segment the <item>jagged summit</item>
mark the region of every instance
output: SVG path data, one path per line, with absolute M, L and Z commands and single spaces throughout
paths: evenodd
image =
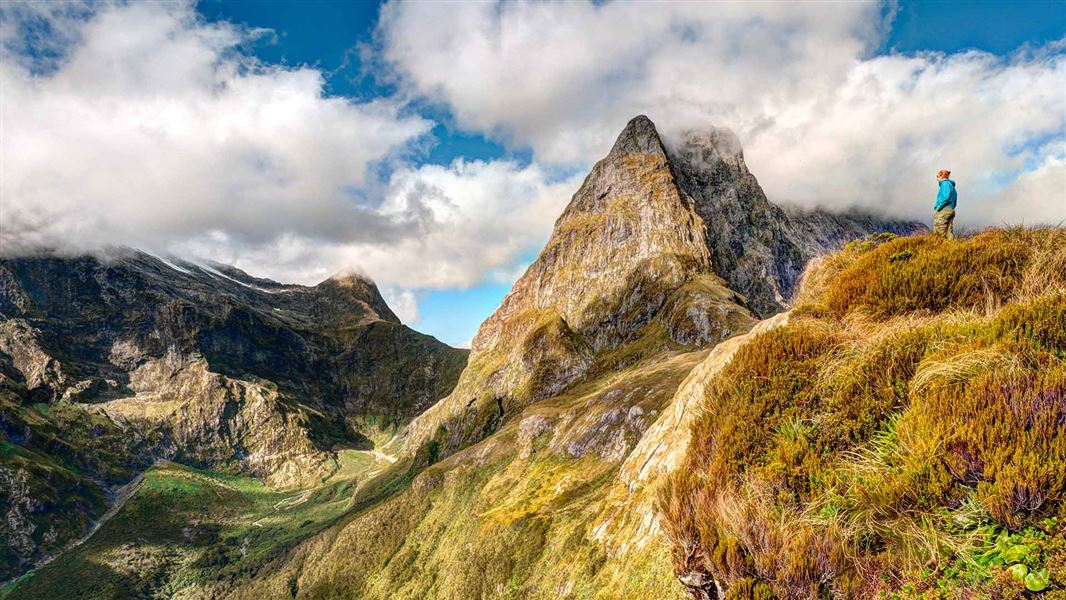
M 739 138 L 728 128 L 710 126 L 689 130 L 666 143 L 667 155 L 680 195 L 689 202 L 703 222 L 705 244 L 711 253 L 715 272 L 726 280 L 730 287 L 748 297 L 748 306 L 764 318 L 785 308 L 793 295 L 801 272 L 812 257 L 834 249 L 843 242 L 873 231 L 907 234 L 922 229 L 920 224 L 881 218 L 853 211 L 845 215 L 819 210 L 783 210 L 769 200 L 756 179 L 747 167 Z
M 614 155 L 624 153 L 665 154 L 663 142 L 653 122 L 646 115 L 639 115 L 629 121 L 618 137 L 609 155 Z

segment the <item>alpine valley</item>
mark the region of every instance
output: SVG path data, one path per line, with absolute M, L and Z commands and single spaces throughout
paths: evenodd
M 370 599 L 589 598 L 1003 598 L 1066 593 L 1066 231 L 1061 228 L 990 230 L 951 241 L 933 237 L 919 224 L 860 214 L 791 209 L 771 203 L 746 165 L 738 138 L 727 129 L 707 127 L 663 140 L 650 119 L 639 115 L 626 125 L 609 153 L 595 165 L 556 222 L 547 244 L 464 351 L 402 326 L 370 279 L 353 275 L 334 277 L 313 287 L 280 284 L 225 266 L 116 248 L 94 256 L 39 255 L 0 259 L 0 578 L 6 598 L 366 598 Z

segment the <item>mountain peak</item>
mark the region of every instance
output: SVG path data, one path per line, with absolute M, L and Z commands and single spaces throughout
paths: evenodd
M 616 140 L 610 154 L 615 155 L 622 153 L 665 154 L 664 146 L 654 123 L 645 115 L 641 114 L 631 119 Z
M 754 315 L 769 316 L 785 307 L 806 261 L 825 247 L 805 240 L 804 235 L 829 242 L 866 234 L 864 223 L 838 228 L 832 215 L 799 230 L 779 207 L 770 203 L 744 162 L 739 138 L 729 129 L 710 126 L 688 131 L 665 145 L 653 121 L 641 114 L 628 122 L 608 155 L 596 163 L 557 222 L 541 254 L 514 285 L 496 312 L 483 323 L 472 343 L 470 360 L 453 393 L 415 420 L 408 430 L 406 448 L 414 451 L 435 436 L 441 452 L 450 453 L 486 437 L 525 406 L 557 394 L 590 373 L 613 369 L 624 359 L 631 362 L 662 349 L 712 345 L 738 331 L 737 323 L 749 323 Z M 618 348 L 634 347 L 630 355 Z
M 321 288 L 333 288 L 355 290 L 361 291 L 376 287 L 374 281 L 364 274 L 353 271 L 345 271 L 334 274 L 321 282 L 314 287 Z
M 379 319 L 399 324 L 400 320 L 387 305 L 375 283 L 368 276 L 355 272 L 344 272 L 333 275 L 312 288 L 329 304 L 336 303 L 335 314 L 340 322 L 355 323 L 362 323 Z M 359 306 L 362 310 L 352 311 Z

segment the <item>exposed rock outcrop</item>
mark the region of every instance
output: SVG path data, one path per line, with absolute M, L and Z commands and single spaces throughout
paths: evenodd
M 790 313 L 784 312 L 758 323 L 746 333 L 721 342 L 694 368 L 680 385 L 669 403 L 654 422 L 643 431 L 638 441 L 625 458 L 616 480 L 610 486 L 604 511 L 592 523 L 592 538 L 606 547 L 609 555 L 622 562 L 628 554 L 641 550 L 650 543 L 663 543 L 662 529 L 656 509 L 656 498 L 667 477 L 683 462 L 691 440 L 691 425 L 704 405 L 708 386 L 715 376 L 728 365 L 738 350 L 757 336 L 788 323 Z M 714 582 L 693 576 L 681 582 L 689 587 Z
M 145 445 L 153 447 L 155 456 L 191 464 L 225 466 L 262 478 L 274 486 L 282 488 L 313 484 L 327 475 L 334 466 L 329 454 L 316 446 L 307 408 L 297 403 L 286 403 L 270 383 L 235 380 L 210 372 L 206 361 L 199 357 L 185 358 L 174 353 L 145 362 L 130 374 L 130 387 L 136 393 L 132 396 L 93 405 L 131 435 L 145 438 Z
M 712 257 L 714 272 L 723 278 L 729 288 L 747 297 L 747 305 L 764 318 L 785 308 L 794 294 L 803 269 L 812 258 L 838 247 L 845 241 L 862 237 L 874 231 L 906 235 L 923 229 L 921 224 L 890 219 L 858 212 L 834 213 L 822 210 L 781 207 L 771 203 L 746 165 L 740 141 L 730 130 L 714 127 L 686 132 L 666 146 L 680 194 L 691 204 L 702 220 L 704 239 Z

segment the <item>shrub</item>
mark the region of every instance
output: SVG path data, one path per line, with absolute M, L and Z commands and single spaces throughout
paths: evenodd
M 1035 518 L 1049 501 L 1062 499 L 1066 491 L 1066 368 L 1059 362 L 1035 360 L 1033 368 L 1018 372 L 984 371 L 962 384 L 930 386 L 929 391 L 913 399 L 912 407 L 904 416 L 914 429 L 915 436 L 945 440 L 945 451 L 938 468 L 958 484 L 976 486 L 979 501 L 994 519 L 1011 527 L 1018 527 Z
M 1060 359 L 1066 358 L 1066 305 L 1066 294 L 1061 292 L 1038 297 L 1032 301 L 1010 305 L 996 315 L 991 333 L 996 339 L 1004 339 L 1018 346 L 1047 351 Z
M 882 318 L 918 310 L 972 309 L 988 306 L 995 309 L 1017 289 L 1031 251 L 1027 245 L 998 231 L 990 231 L 966 240 L 947 240 L 929 235 L 896 239 L 886 243 L 865 254 L 834 278 L 828 285 L 826 303 L 838 315 L 842 316 L 853 309 L 862 308 L 875 317 Z
M 693 427 L 692 466 L 715 481 L 724 481 L 732 473 L 765 463 L 754 458 L 769 445 L 780 426 L 793 419 L 808 417 L 815 406 L 814 389 L 809 385 L 817 372 L 818 359 L 831 349 L 836 340 L 827 328 L 808 322 L 801 322 L 763 334 L 739 350 L 730 363 L 708 389 L 706 410 Z

